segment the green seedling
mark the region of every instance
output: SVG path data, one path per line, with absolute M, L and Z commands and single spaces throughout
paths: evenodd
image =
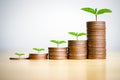
M 19 57 L 20 58 L 22 57 L 20 56 L 26 55 L 24 53 L 20 53 L 16 52 L 15 55 Z
M 113 11 L 111 10 L 106 8 L 97 10 L 97 8 L 94 9 L 89 7 L 84 7 L 86 8 L 81 8 L 81 10 L 91 13 L 95 15 L 95 20 L 97 21 L 98 14 L 99 15 L 106 13 L 111 13 Z
M 79 37 L 84 36 L 87 34 L 83 32 L 80 33 L 76 32 L 68 32 L 68 34 L 75 36 L 78 41 L 78 39 Z
M 50 42 L 57 44 L 57 46 L 58 48 L 60 44 L 66 43 L 66 41 L 62 40 L 61 41 L 55 40 L 50 40 Z
M 43 48 L 33 48 L 34 51 L 37 51 L 37 53 L 41 53 L 39 52 L 46 50 Z

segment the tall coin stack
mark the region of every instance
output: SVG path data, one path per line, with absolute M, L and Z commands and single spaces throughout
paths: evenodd
M 87 46 L 88 44 L 88 59 L 105 59 L 106 57 L 106 35 L 105 31 L 106 33 L 105 29 L 106 30 L 105 26 L 105 22 L 103 21 L 89 21 L 91 22 L 87 22 L 87 35 L 88 41 Z
M 87 41 L 85 40 L 69 40 L 68 43 L 68 58 L 71 59 L 77 59 L 75 60 L 80 59 L 87 59 Z

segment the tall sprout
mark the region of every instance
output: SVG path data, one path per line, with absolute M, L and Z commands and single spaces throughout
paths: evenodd
M 95 8 L 86 7 L 84 8 L 82 8 L 80 9 L 86 12 L 91 13 L 95 15 L 95 19 L 97 22 L 98 15 L 100 15 L 106 13 L 112 13 L 112 10 L 106 8 L 100 9 L 98 10 L 97 8 L 93 9 Z

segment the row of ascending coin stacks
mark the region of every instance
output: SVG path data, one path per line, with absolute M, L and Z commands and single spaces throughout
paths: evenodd
M 87 44 L 86 46 L 87 42 L 86 40 L 69 40 L 68 43 L 68 59 L 86 59 L 87 57 Z
M 87 36 L 88 40 L 87 44 L 88 48 L 87 47 L 88 51 L 87 49 L 88 53 L 88 57 L 87 55 L 88 59 L 105 59 L 106 57 L 106 41 L 105 37 L 106 39 L 106 35 L 105 31 L 106 33 L 105 29 L 106 30 L 105 26 L 105 22 L 104 21 L 100 21 L 94 22 L 96 21 L 90 21 L 92 22 L 87 22 Z

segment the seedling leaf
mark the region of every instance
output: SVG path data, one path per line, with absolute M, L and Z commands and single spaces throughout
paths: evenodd
M 51 40 L 49 41 L 57 44 L 59 42 L 56 40 Z
M 68 32 L 68 34 L 75 36 L 77 36 L 78 33 L 74 32 Z
M 113 12 L 109 9 L 101 9 L 97 12 L 97 16 L 98 15 L 106 13 L 110 13 Z
M 92 8 L 87 7 L 85 8 L 81 8 L 81 10 L 94 14 L 96 14 L 96 11 Z
M 83 32 L 81 33 L 79 33 L 78 36 L 85 36 L 87 34 Z
M 66 41 L 59 41 L 59 45 L 60 44 L 66 43 Z

